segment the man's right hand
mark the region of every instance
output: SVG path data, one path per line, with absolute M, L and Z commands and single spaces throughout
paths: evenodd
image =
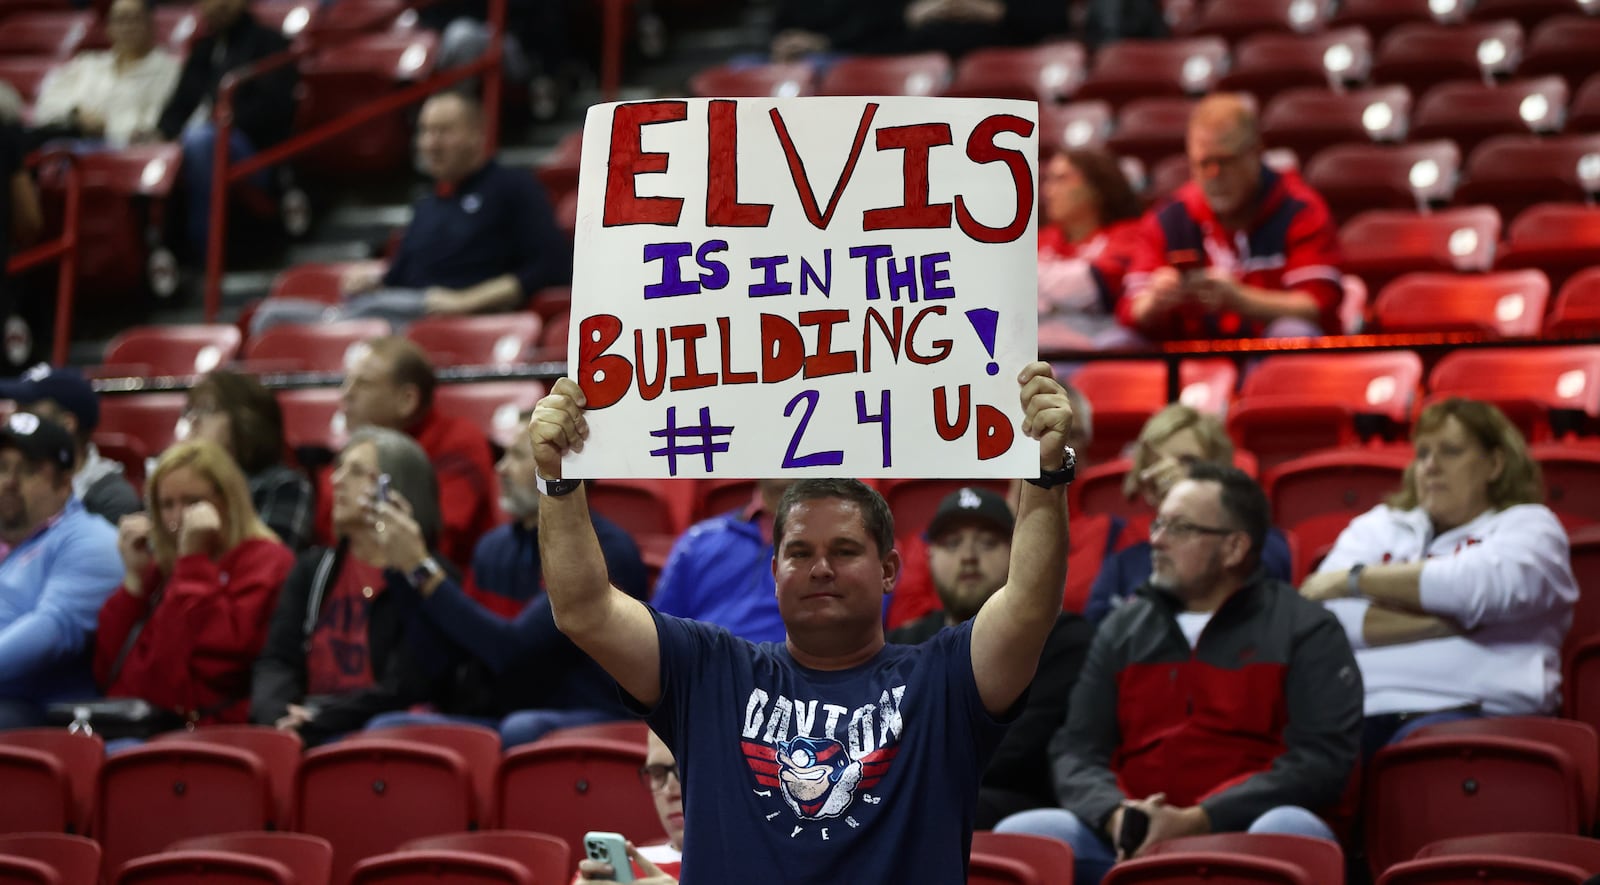
M 1133 320 L 1140 324 L 1160 318 L 1181 304 L 1185 298 L 1182 275 L 1177 269 L 1170 266 L 1164 266 L 1152 272 L 1147 287 L 1135 297 L 1132 307 Z
M 528 429 L 538 472 L 545 480 L 556 480 L 562 478 L 562 458 L 569 451 L 581 451 L 590 431 L 583 410 L 587 400 L 577 382 L 569 378 L 561 378 L 556 381 L 549 394 L 539 401 L 534 410 Z
M 346 296 L 367 292 L 377 288 L 381 282 L 385 271 L 381 264 L 373 263 L 355 265 L 347 269 L 343 274 L 340 281 L 342 294 Z

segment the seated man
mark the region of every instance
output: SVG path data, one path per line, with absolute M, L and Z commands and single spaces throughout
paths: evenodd
M 34 109 L 33 124 L 47 136 L 63 136 L 101 141 L 112 147 L 124 147 L 136 133 L 151 131 L 178 83 L 180 62 L 173 54 L 155 45 L 154 22 L 150 7 L 142 0 L 114 0 L 106 14 L 106 33 L 111 43 L 110 50 L 89 50 L 78 53 L 71 61 L 52 72 L 41 85 Z
M 1066 704 L 1088 648 L 1093 630 L 1079 615 L 1065 612 L 1059 614 L 1046 642 L 1025 709 L 1016 719 L 982 777 L 976 827 L 990 830 L 1002 817 L 1019 811 L 1055 805 L 1050 785 L 1048 742 L 1066 717 Z M 942 629 L 967 621 L 1007 582 L 1014 518 L 1005 500 L 991 490 L 972 486 L 952 493 L 942 501 L 928 529 L 927 563 L 942 608 L 887 634 L 888 642 L 913 644 L 925 641 Z
M 776 5 L 769 51 L 772 62 L 792 62 L 810 58 L 825 60 L 845 53 L 881 53 L 894 49 L 902 32 L 900 17 L 900 0 L 780 0 Z
M 76 455 L 72 436 L 61 426 L 35 415 L 18 413 L 0 425 L 0 528 L 21 539 L 0 564 L 0 729 L 41 725 L 46 702 L 96 695 L 88 654 L 100 609 L 123 579 L 115 527 L 88 513 L 74 494 L 71 480 Z
M 1038 42 L 1041 38 L 1066 34 L 1071 26 L 1068 16 L 1069 5 L 1055 0 L 909 0 L 904 13 L 906 36 L 902 51 L 913 52 L 937 51 L 958 57 L 972 50 L 994 46 L 1023 45 Z
M 503 167 L 486 153 L 483 110 L 476 100 L 459 93 L 447 92 L 432 96 L 422 107 L 417 134 L 417 154 L 424 170 L 434 181 L 433 191 L 413 205 L 413 217 L 387 271 L 364 268 L 344 280 L 346 303 L 333 309 L 318 301 L 288 298 L 269 299 L 260 305 L 251 324 L 253 335 L 280 323 L 311 323 L 336 318 L 377 317 L 402 326 L 427 315 L 491 313 L 516 309 L 540 288 L 569 279 L 572 250 L 556 227 L 553 212 L 537 179 L 528 170 Z
M 1199 102 L 1190 118 L 1186 149 L 1193 177 L 1165 204 L 1146 214 L 1140 242 L 1116 313 L 1124 328 L 1107 332 L 1098 341 L 1103 346 L 1140 346 L 1152 341 L 1208 338 L 1289 337 L 1340 333 L 1338 309 L 1344 294 L 1338 264 L 1337 231 L 1324 201 L 1293 172 L 1278 172 L 1264 165 L 1256 113 L 1240 94 L 1214 94 Z
M 684 820 L 681 783 L 675 758 L 663 741 L 652 731 L 647 731 L 647 753 L 641 775 L 650 789 L 657 812 L 668 837 L 666 844 L 635 846 L 631 841 L 627 844 L 629 857 L 634 863 L 633 880 L 637 885 L 676 885 L 684 836 Z M 615 870 L 603 862 L 583 858 L 579 863 L 578 882 L 615 881 Z
M 1098 629 L 1070 701 L 1066 723 L 1051 742 L 1056 792 L 1062 808 L 1027 811 L 1002 821 L 996 831 L 1032 833 L 1062 839 L 1075 851 L 1075 882 L 1096 885 L 1119 857 L 1138 856 L 1151 846 L 1176 837 L 1226 831 L 1279 832 L 1333 839 L 1333 830 L 1313 812 L 1326 812 L 1338 803 L 1357 760 L 1361 723 L 1361 681 L 1352 652 L 1335 617 L 1261 571 L 1260 552 L 1268 527 L 1268 501 L 1257 484 L 1236 468 L 1199 463 L 1167 495 L 1152 526 L 1154 573 L 1137 598 L 1116 610 Z M 1148 817 L 1148 834 L 1125 853 L 1120 850 L 1124 821 L 1132 814 Z

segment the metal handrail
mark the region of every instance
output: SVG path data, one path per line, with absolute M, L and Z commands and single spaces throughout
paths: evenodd
M 66 194 L 61 235 L 55 239 L 40 243 L 10 257 L 7 266 L 8 273 L 13 276 L 51 261 L 56 261 L 58 275 L 51 363 L 62 366 L 67 362 L 76 285 L 81 193 L 81 183 L 77 157 L 68 150 L 53 148 L 30 154 L 25 165 L 33 167 L 48 161 L 60 161 L 66 163 Z
M 465 65 L 434 76 L 374 100 L 236 163 L 231 162 L 228 147 L 233 128 L 233 96 L 241 84 L 313 54 L 367 35 L 364 28 L 440 1 L 422 0 L 397 13 L 388 12 L 362 23 L 363 29 L 349 31 L 332 43 L 320 41 L 292 48 L 224 76 L 219 87 L 213 125 L 216 131 L 204 289 L 204 321 L 215 322 L 221 306 L 221 279 L 225 265 L 228 195 L 231 185 L 273 165 L 289 159 L 376 118 L 473 77 L 482 76 L 486 144 L 491 155 L 498 147 L 498 108 L 500 104 L 502 40 L 505 29 L 506 0 L 489 0 L 489 39 L 485 54 Z

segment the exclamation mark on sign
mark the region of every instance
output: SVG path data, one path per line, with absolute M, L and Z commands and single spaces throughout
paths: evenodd
M 991 358 L 994 356 L 998 314 L 996 310 L 985 308 L 974 308 L 965 314 Z M 998 363 L 992 360 L 986 364 L 986 371 L 988 375 L 993 376 L 997 374 L 999 370 Z

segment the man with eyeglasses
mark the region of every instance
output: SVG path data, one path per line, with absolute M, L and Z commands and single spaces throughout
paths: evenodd
M 1125 278 L 1125 289 L 1115 311 L 1123 328 L 1096 341 L 1103 346 L 1127 346 L 1162 340 L 1209 338 L 1293 337 L 1340 333 L 1339 308 L 1343 298 L 1336 225 L 1323 199 L 1292 171 L 1279 171 L 1264 164 L 1255 104 L 1247 95 L 1216 93 L 1197 103 L 1189 122 L 1186 147 L 1192 179 L 1144 218 L 1142 242 Z
M 1100 624 L 1071 698 L 1066 723 L 1050 743 L 1054 784 L 1061 808 L 1030 810 L 1003 820 L 996 830 L 1044 835 L 1066 841 L 1074 850 L 1076 882 L 1096 885 L 1118 859 L 1139 856 L 1158 843 L 1182 836 L 1231 831 L 1278 833 L 1336 839 L 1324 817 L 1339 814 L 1359 752 L 1363 698 L 1361 678 L 1350 645 L 1335 617 L 1261 569 L 1261 551 L 1269 522 L 1268 503 L 1258 484 L 1235 467 L 1198 463 L 1167 494 L 1151 527 L 1153 573 L 1148 583 Z
M 985 487 L 963 487 L 944 497 L 926 530 L 928 571 L 942 608 L 888 633 L 889 643 L 917 644 L 929 640 L 941 630 L 968 621 L 1008 579 L 1014 516 L 1004 497 Z M 1003 817 L 1020 811 L 1054 805 L 1047 750 L 1050 738 L 1065 719 L 1068 698 L 1083 662 L 1093 632 L 1089 624 L 1076 613 L 1061 612 L 1049 634 L 1024 709 L 1011 726 L 983 775 L 975 824 L 978 829 L 990 829 Z
M 640 780 L 650 791 L 657 812 L 668 839 L 666 843 L 636 846 L 630 840 L 626 847 L 634 868 L 633 872 L 635 885 L 675 885 L 680 866 L 684 834 L 684 817 L 682 801 L 682 785 L 676 760 L 667 746 L 653 731 L 647 731 L 647 756 L 640 772 Z M 585 859 L 579 862 L 578 882 L 614 880 L 614 871 L 610 865 L 600 861 Z

